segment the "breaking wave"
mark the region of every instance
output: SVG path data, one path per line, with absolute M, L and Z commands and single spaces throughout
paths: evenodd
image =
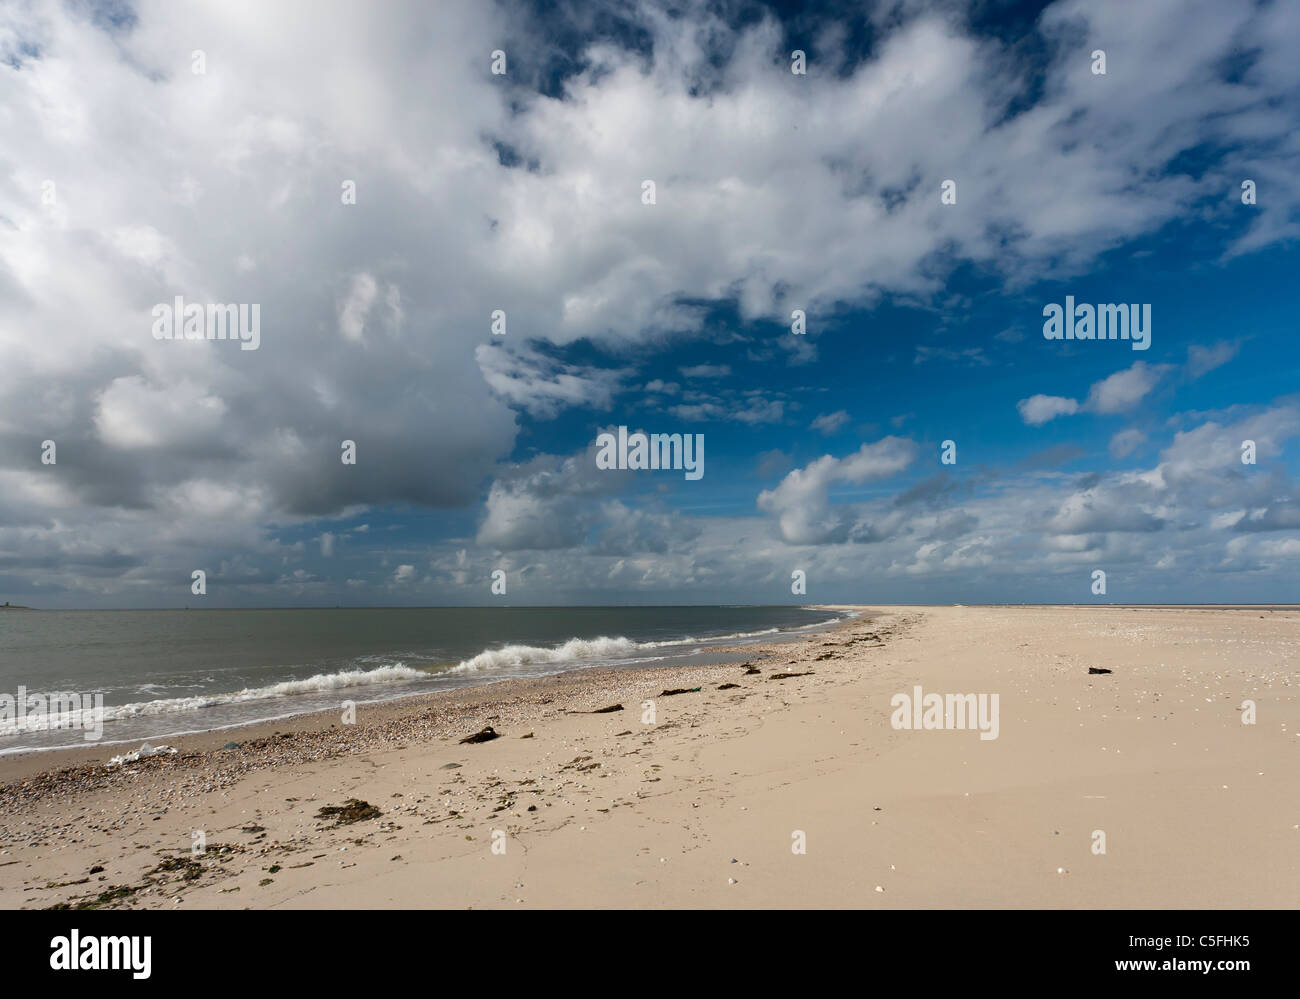
M 224 693 L 136 702 L 103 708 L 104 722 L 196 711 L 212 707 L 300 694 L 308 694 L 348 688 L 429 678 L 429 673 L 399 664 L 368 670 L 347 670 Z M 0 736 L 64 728 L 82 727 L 81 712 L 52 713 L 21 719 L 17 718 L 0 720 Z
M 639 642 L 623 637 L 601 637 L 590 639 L 573 638 L 557 646 L 547 647 L 513 644 L 497 649 L 485 650 L 453 667 L 452 672 L 474 672 L 496 668 L 532 665 L 560 664 L 574 662 L 626 659 L 648 651 L 689 645 L 714 644 L 779 633 L 780 629 L 774 627 L 754 631 L 715 635 L 704 638 L 690 636 L 671 640 Z

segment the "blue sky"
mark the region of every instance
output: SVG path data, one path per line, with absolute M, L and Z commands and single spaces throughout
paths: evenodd
M 1295 316 L 1300 11 L 1281 2 L 963 4 L 904 1 L 874 5 L 386 5 L 276 4 L 255 24 L 228 3 L 19 4 L 0 22 L 0 412 L 0 596 L 40 607 L 391 604 L 1013 601 L 1300 601 Z M 261 346 L 156 341 L 150 309 L 174 299 L 261 305 Z M 705 475 L 596 469 L 596 435 L 616 427 L 704 435 Z M 1152 345 L 1044 339 L 1043 308 L 1066 299 L 1151 305 Z M 357 441 L 357 465 L 338 461 L 341 440 Z M 807 335 L 790 332 L 791 310 L 807 312 Z M 507 594 L 489 592 L 493 569 L 506 571 Z M 507 313 L 504 337 L 488 329 L 495 309 Z M 207 573 L 207 594 L 191 593 L 193 570 Z M 940 463 L 942 441 L 956 442 L 956 464 Z M 807 594 L 791 594 L 793 571 L 807 573 Z M 794 49 L 806 53 L 807 74 L 790 72 Z M 956 181 L 956 204 L 941 203 L 943 181 Z M 57 462 L 41 463 L 43 441 L 57 442 Z

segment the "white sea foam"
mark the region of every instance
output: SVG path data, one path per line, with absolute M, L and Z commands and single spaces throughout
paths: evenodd
M 704 643 L 716 643 L 741 639 L 759 637 L 766 635 L 779 633 L 781 629 L 773 627 L 755 631 L 734 633 L 711 636 L 704 638 L 690 636 L 680 639 L 657 642 L 643 643 L 643 648 L 661 648 Z
M 623 637 L 574 638 L 554 647 L 543 647 L 513 644 L 497 649 L 486 650 L 454 667 L 450 672 L 475 672 L 488 669 L 529 665 L 563 664 L 597 660 L 623 660 L 642 652 L 674 647 L 721 643 L 779 633 L 780 629 L 774 627 L 755 631 L 715 635 L 704 638 L 692 636 L 671 640 L 639 642 Z
M 429 673 L 399 664 L 368 670 L 347 670 L 230 692 L 188 697 L 156 699 L 103 708 L 104 722 L 196 711 L 206 708 L 293 695 L 327 692 L 332 690 L 429 678 Z M 17 719 L 0 723 L 0 736 L 15 735 L 25 731 L 36 731 L 70 727 L 74 719 L 65 713 L 31 720 Z
M 549 648 L 514 644 L 491 650 L 486 650 L 454 667 L 452 672 L 471 672 L 502 667 L 626 658 L 653 643 L 638 643 L 624 637 L 599 637 L 592 639 L 571 639 L 560 645 Z

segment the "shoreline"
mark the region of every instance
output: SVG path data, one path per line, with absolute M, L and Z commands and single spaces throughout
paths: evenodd
M 250 728 L 238 749 L 222 750 L 230 731 L 177 740 L 180 753 L 104 770 L 102 754 L 75 749 L 51 772 L 48 752 L 0 760 L 0 900 L 3 907 L 396 908 L 453 907 L 845 907 L 1286 908 L 1300 896 L 1300 777 L 1290 765 L 1300 731 L 1300 611 L 1104 607 L 883 607 L 798 641 L 744 647 L 757 674 L 735 663 L 614 670 L 595 669 L 426 694 L 359 708 L 355 727 L 326 712 Z M 937 692 L 992 691 L 1003 698 L 1000 736 L 986 743 L 973 731 L 900 731 L 890 723 L 891 698 L 916 686 Z M 1259 725 L 1241 724 L 1243 698 L 1259 702 Z M 475 745 L 460 742 L 487 724 L 501 737 Z M 1102 857 L 1090 848 L 1098 830 L 1111 838 Z M 806 854 L 792 853 L 791 835 L 807 837 Z M 199 831 L 207 848 L 190 852 Z
M 760 639 L 708 648 L 693 656 L 681 656 L 692 661 L 671 665 L 648 666 L 640 663 L 593 665 L 572 664 L 556 672 L 530 677 L 506 677 L 442 689 L 412 692 L 373 700 L 346 698 L 347 688 L 340 688 L 340 700 L 354 700 L 358 711 L 364 708 L 368 712 L 425 698 L 435 698 L 481 689 L 505 690 L 505 699 L 514 695 L 502 685 L 525 684 L 591 672 L 599 674 L 656 669 L 667 670 L 726 665 L 735 658 L 760 654 L 753 651 L 797 643 L 819 635 L 831 633 L 855 620 L 871 616 L 867 608 L 853 605 L 807 605 L 810 610 L 849 612 L 852 616 L 803 626 Z M 233 736 L 247 731 L 251 739 L 264 737 L 267 730 L 298 727 L 297 722 L 303 719 L 306 730 L 315 730 L 309 719 L 326 720 L 339 718 L 339 709 L 294 710 L 268 718 L 237 722 L 210 728 L 174 731 L 144 738 L 104 739 L 73 745 L 0 750 L 0 788 L 12 779 L 10 764 L 43 758 L 49 761 L 49 766 L 15 766 L 12 774 L 25 775 L 63 767 L 84 765 L 101 754 L 106 760 L 115 754 L 103 750 L 139 747 L 144 743 L 180 747 L 181 740 L 188 740 L 200 751 L 212 751 L 217 736 Z M 720 657 L 717 662 L 695 661 L 698 657 L 709 660 Z M 222 738 L 216 741 L 222 745 L 234 739 Z
M 139 747 L 146 743 L 154 745 L 201 739 L 205 750 L 213 748 L 206 737 L 291 727 L 300 719 L 336 716 L 336 709 L 291 710 L 271 717 L 230 723 L 209 728 L 181 729 L 143 737 L 103 739 L 83 744 L 7 749 L 0 747 L 0 785 L 11 779 L 10 772 L 21 775 L 57 768 L 64 759 L 71 761 L 63 765 L 82 765 L 103 750 Z M 1109 609 L 1189 611 L 1204 610 L 1300 612 L 1300 604 L 939 604 L 871 605 L 808 604 L 808 610 L 847 612 L 868 617 L 888 613 L 894 609 L 936 609 L 949 607 L 979 609 Z M 676 668 L 671 666 L 645 667 L 633 661 L 625 664 L 587 666 L 577 662 L 557 672 L 530 678 L 509 677 L 466 684 L 462 687 L 406 693 L 371 700 L 349 699 L 368 710 L 420 698 L 454 693 L 458 691 L 575 674 L 591 670 L 612 672 L 650 668 Z M 756 648 L 794 643 L 840 628 L 855 619 L 851 617 L 784 631 L 771 638 L 713 647 L 697 654 L 705 658 L 721 657 L 717 663 L 693 662 L 684 665 L 720 665 L 729 657 L 744 657 Z M 49 761 L 49 766 L 29 765 L 8 769 L 11 763 L 42 757 Z M 23 606 L 8 609 L 35 610 Z

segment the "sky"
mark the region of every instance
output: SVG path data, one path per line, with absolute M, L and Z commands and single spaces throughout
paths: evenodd
M 0 13 L 0 601 L 46 608 L 404 605 L 926 602 L 1300 602 L 1300 392 L 1294 290 L 1300 243 L 1300 4 L 1233 0 L 812 3 L 165 2 L 5 2 Z M 600 434 L 699 434 L 704 473 L 597 467 Z M 1045 309 L 1073 302 L 1150 307 L 1150 342 L 1045 338 Z M 256 306 L 257 340 L 159 339 L 158 309 L 182 303 Z

